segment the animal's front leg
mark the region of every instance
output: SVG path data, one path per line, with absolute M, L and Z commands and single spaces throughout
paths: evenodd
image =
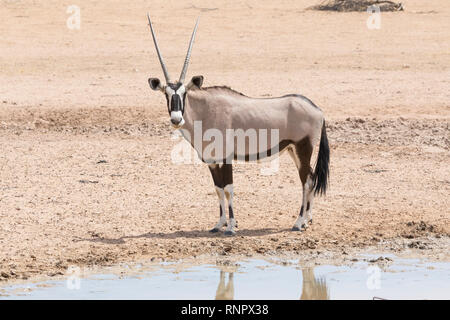
M 232 235 L 236 234 L 234 228 L 237 227 L 236 220 L 234 219 L 233 204 L 233 184 L 227 184 L 224 189 L 226 198 L 227 198 L 228 203 L 229 217 L 229 221 L 228 226 L 226 230 L 225 235 Z
M 236 224 L 234 217 L 233 209 L 232 205 L 233 193 L 232 166 L 231 164 L 210 164 L 209 167 L 211 174 L 213 178 L 217 193 L 219 197 L 220 205 L 220 219 L 218 223 L 210 232 L 216 232 L 220 230 L 226 223 L 225 201 L 225 197 L 227 198 L 228 202 L 229 215 L 230 219 L 229 220 L 227 229 L 225 234 L 230 235 L 235 234 L 235 230 Z
M 220 217 L 218 223 L 209 231 L 214 233 L 220 231 L 221 228 L 226 225 L 226 221 L 225 202 L 225 194 L 224 189 L 216 186 L 216 192 L 218 196 L 220 205 Z

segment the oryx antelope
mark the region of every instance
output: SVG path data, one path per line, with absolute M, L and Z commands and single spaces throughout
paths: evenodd
M 222 227 L 227 226 L 225 234 L 234 235 L 236 224 L 233 209 L 233 188 L 232 159 L 258 160 L 276 155 L 283 151 L 287 150 L 294 161 L 299 173 L 303 191 L 302 204 L 299 215 L 292 229 L 298 231 L 308 226 L 312 221 L 312 207 L 314 195 L 326 193 L 329 170 L 329 149 L 323 113 L 315 104 L 302 95 L 292 94 L 274 98 L 254 98 L 248 97 L 227 87 L 202 87 L 203 76 L 195 76 L 185 85 L 185 78 L 198 25 L 198 19 L 193 31 L 180 77 L 177 81 L 171 78 L 160 51 L 150 18 L 147 16 L 156 51 L 165 77 L 165 85 L 157 78 L 148 78 L 151 89 L 163 92 L 167 100 L 168 110 L 173 127 L 181 129 L 183 135 L 194 148 L 202 161 L 208 164 L 214 182 L 220 205 L 220 219 L 210 232 L 218 232 Z M 275 131 L 279 134 L 274 142 L 271 136 L 270 143 L 257 150 L 256 156 L 251 157 L 255 150 L 245 139 L 244 148 L 233 147 L 230 158 L 230 153 L 215 152 L 213 156 L 204 156 L 210 140 L 205 137 L 207 131 L 212 130 L 223 134 L 222 137 L 227 137 L 228 132 L 233 129 L 242 132 L 253 130 L 260 132 Z M 313 148 L 320 139 L 320 144 L 315 168 L 313 172 L 310 164 Z M 201 143 L 194 143 L 196 123 L 201 123 L 200 130 Z M 226 201 L 229 214 L 228 223 L 226 217 Z M 224 145 L 222 152 L 228 145 L 229 141 L 223 141 Z M 240 137 L 233 136 L 232 141 Z

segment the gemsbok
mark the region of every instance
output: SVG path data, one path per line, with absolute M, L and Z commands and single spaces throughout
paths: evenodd
M 210 232 L 217 232 L 227 225 L 225 235 L 234 235 L 236 226 L 233 209 L 233 188 L 232 161 L 242 159 L 246 161 L 269 159 L 286 150 L 293 159 L 298 170 L 302 186 L 302 203 L 299 216 L 291 230 L 298 231 L 305 229 L 312 220 L 312 211 L 313 199 L 316 194 L 325 194 L 327 188 L 329 172 L 329 148 L 323 112 L 310 99 L 298 94 L 291 94 L 275 98 L 251 98 L 224 86 L 202 87 L 204 76 L 195 76 L 185 85 L 185 78 L 198 25 L 197 21 L 191 37 L 182 71 L 178 81 L 174 81 L 169 74 L 160 51 L 149 15 L 148 20 L 153 40 L 165 79 L 165 85 L 157 78 L 148 78 L 151 89 L 164 92 L 171 123 L 174 128 L 180 129 L 184 137 L 196 151 L 200 159 L 208 165 L 214 182 L 220 205 L 220 219 Z M 320 139 L 318 155 L 314 172 L 310 165 L 313 149 Z M 225 200 L 228 205 L 229 219 L 227 223 Z M 213 139 L 215 148 L 211 148 Z

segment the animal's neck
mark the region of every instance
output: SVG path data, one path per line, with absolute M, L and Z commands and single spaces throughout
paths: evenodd
M 202 121 L 206 116 L 209 111 L 207 107 L 206 97 L 200 93 L 193 91 L 194 92 L 189 92 L 187 96 L 186 101 L 184 116 L 185 123 L 183 129 L 187 129 L 193 138 L 194 121 Z

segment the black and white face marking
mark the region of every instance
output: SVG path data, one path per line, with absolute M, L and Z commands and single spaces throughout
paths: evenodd
M 171 84 L 169 83 L 165 88 L 165 94 L 167 101 L 168 111 L 170 115 L 170 119 L 172 124 L 176 129 L 183 126 L 185 122 L 183 117 L 184 111 L 186 94 L 187 94 L 185 86 L 181 83 Z

